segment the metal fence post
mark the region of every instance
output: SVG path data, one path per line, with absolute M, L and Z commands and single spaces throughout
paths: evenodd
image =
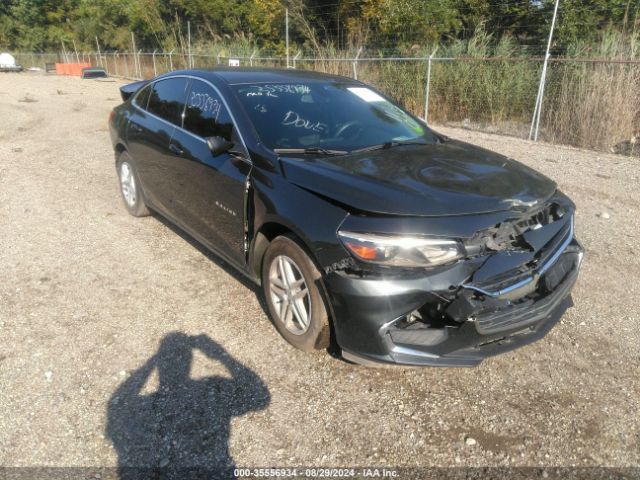
M 252 68 L 253 64 L 253 59 L 255 55 L 255 50 L 254 50 L 251 55 L 249 61 L 250 61 L 250 65 Z
M 286 66 L 288 69 L 290 64 L 289 43 L 289 19 L 288 8 L 286 8 L 285 11 L 285 30 L 286 58 Z
M 357 67 L 358 59 L 362 51 L 363 47 L 359 47 L 357 54 L 352 64 L 353 72 L 353 76 L 356 81 L 358 78 L 357 71 Z
M 171 71 L 175 70 L 173 68 L 172 55 L 175 49 L 174 49 L 169 52 L 170 72 Z
M 424 120 L 428 126 L 429 99 L 430 93 L 430 82 L 432 62 L 434 56 L 437 50 L 437 46 L 431 54 L 428 59 L 426 84 L 425 91 L 425 97 Z
M 65 47 L 64 42 L 61 38 L 60 43 L 61 41 L 62 50 L 64 58 L 64 63 L 68 63 L 66 48 Z
M 298 51 L 294 57 L 293 60 L 293 64 L 292 68 L 295 69 L 296 69 L 296 67 L 297 61 L 300 56 L 302 52 L 300 51 Z
M 102 59 L 101 56 L 100 47 L 99 43 L 98 38 L 96 35 L 95 38 L 97 49 L 97 54 L 100 58 L 99 62 L 101 67 L 105 68 L 104 67 L 102 63 Z
M 188 64 L 189 68 L 193 68 L 193 60 L 191 50 L 191 32 L 190 21 L 187 22 L 188 36 L 188 52 L 189 60 Z
M 114 61 L 115 75 L 118 76 L 118 64 L 119 54 L 117 50 L 116 50 L 113 55 Z
M 137 55 L 138 68 L 139 74 L 139 78 L 140 80 L 144 79 L 144 76 L 141 63 L 140 55 L 142 51 L 143 50 L 138 50 Z
M 555 3 L 553 16 L 546 51 L 537 97 L 529 135 L 531 141 L 532 135 L 535 142 L 538 138 L 539 127 L 542 105 L 544 97 L 544 91 L 546 80 L 546 76 L 548 61 L 550 57 L 550 49 L 558 11 L 560 0 L 556 0 Z M 534 126 L 535 128 L 535 135 L 534 132 Z
M 129 78 L 128 58 L 127 57 L 129 56 L 129 52 L 125 52 L 127 53 L 123 53 L 124 57 L 124 58 L 125 78 Z
M 134 64 L 134 76 L 137 76 L 139 71 L 138 64 L 139 59 L 136 54 L 137 48 L 136 50 L 135 36 L 133 30 L 131 33 L 132 48 Z
M 77 49 L 76 44 L 74 39 L 72 39 L 72 43 L 73 45 L 76 58 L 77 63 L 80 63 L 79 55 Z
M 154 73 L 154 77 L 158 76 L 157 75 L 156 59 L 155 58 L 157 50 L 158 49 L 155 49 L 152 54 L 153 67 Z

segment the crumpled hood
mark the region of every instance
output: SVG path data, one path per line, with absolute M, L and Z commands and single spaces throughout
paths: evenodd
M 543 201 L 550 197 L 556 190 L 556 184 L 545 176 L 520 163 L 494 152 L 459 141 L 449 140 L 444 143 L 431 145 L 401 146 L 388 149 L 341 156 L 325 156 L 281 159 L 284 175 L 289 181 L 303 188 L 363 212 L 396 215 L 425 216 L 460 215 L 502 211 Z

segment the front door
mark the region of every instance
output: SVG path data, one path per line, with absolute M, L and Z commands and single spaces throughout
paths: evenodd
M 229 112 L 217 91 L 207 83 L 193 78 L 187 98 L 183 127 L 175 129 L 169 147 L 174 153 L 180 175 L 176 180 L 178 191 L 176 200 L 179 204 L 180 220 L 203 241 L 241 265 L 245 264 L 245 184 L 251 169 L 251 164 Z M 214 156 L 210 150 L 205 138 L 219 135 L 235 144 L 230 152 Z

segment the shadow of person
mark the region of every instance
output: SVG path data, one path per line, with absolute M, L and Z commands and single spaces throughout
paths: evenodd
M 234 462 L 229 453 L 228 445 L 231 418 L 266 408 L 271 400 L 268 388 L 256 374 L 229 355 L 221 346 L 205 335 L 192 337 L 176 331 L 164 337 L 156 354 L 121 384 L 111 398 L 108 405 L 106 433 L 118 454 L 118 472 L 120 479 L 158 478 L 233 478 Z M 198 350 L 209 358 L 220 362 L 228 370 L 229 376 L 212 376 L 196 380 L 190 378 L 193 350 Z M 158 374 L 158 387 L 154 393 L 144 394 L 143 390 L 155 368 Z

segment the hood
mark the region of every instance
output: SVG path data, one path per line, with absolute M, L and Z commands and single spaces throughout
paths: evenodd
M 281 158 L 284 176 L 291 182 L 303 188 L 360 211 L 380 214 L 418 216 L 462 215 L 493 212 L 530 207 L 549 198 L 556 191 L 556 184 L 545 176 L 522 164 L 497 153 L 459 141 L 449 140 L 441 144 L 393 147 L 389 149 L 341 156 Z

